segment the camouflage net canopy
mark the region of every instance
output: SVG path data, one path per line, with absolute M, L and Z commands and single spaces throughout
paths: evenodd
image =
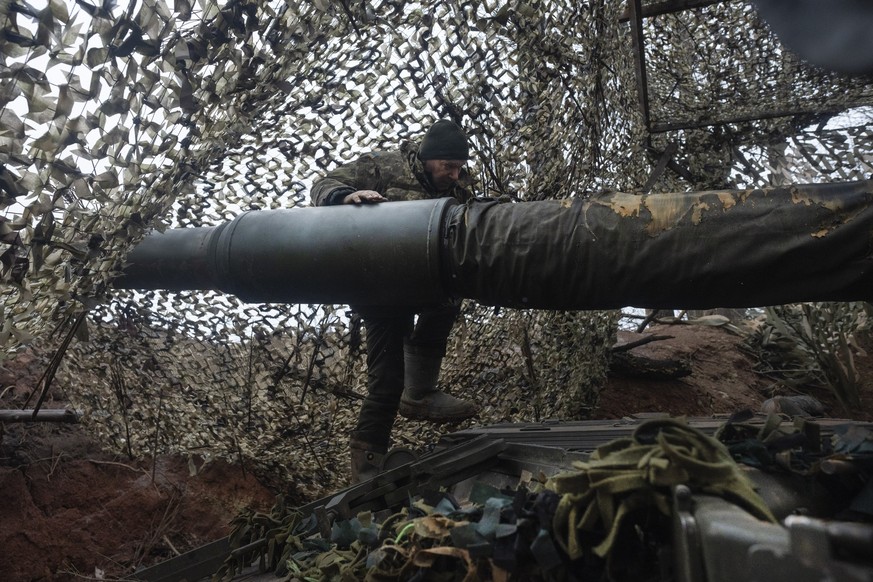
M 365 385 L 361 331 L 343 306 L 245 305 L 233 297 L 212 293 L 121 293 L 110 288 L 129 250 L 150 228 L 215 225 L 245 210 L 308 205 L 308 186 L 319 175 L 367 150 L 396 147 L 400 140 L 415 139 L 437 118 L 454 118 L 470 133 L 480 194 L 526 200 L 578 197 L 601 189 L 675 191 L 860 179 L 871 173 L 873 84 L 867 79 L 814 70 L 783 49 L 746 2 L 723 2 L 659 15 L 643 2 L 641 26 L 646 83 L 637 82 L 637 56 L 626 2 L 614 1 L 244 1 L 141 0 L 128 3 L 0 0 L 0 162 L 0 249 L 3 295 L 0 305 L 0 341 L 7 356 L 28 345 L 44 358 L 47 373 L 35 393 L 59 388 L 110 447 L 138 456 L 167 451 L 236 458 L 314 494 L 344 482 L 345 446 Z M 453 392 L 469 394 L 484 404 L 480 423 L 582 417 L 596 405 L 618 314 L 506 311 L 468 303 L 453 335 L 443 379 Z M 417 447 L 438 437 L 440 428 L 400 421 L 395 432 L 397 443 Z M 653 171 L 665 151 L 672 156 L 663 171 Z

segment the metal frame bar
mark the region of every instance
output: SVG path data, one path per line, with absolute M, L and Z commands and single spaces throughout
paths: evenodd
M 643 16 L 642 11 L 641 0 L 628 0 L 628 5 L 627 10 L 630 14 L 631 32 L 633 44 L 636 67 L 639 106 L 647 133 L 651 133 L 650 126 L 650 121 L 646 67 L 645 62 L 645 43 L 643 34 L 642 23 Z
M 652 133 L 662 133 L 685 129 L 693 129 L 718 125 L 727 125 L 727 124 L 761 120 L 783 117 L 789 117 L 805 115 L 831 115 L 840 113 L 846 109 L 843 107 L 831 109 L 808 109 L 787 111 L 787 110 L 772 111 L 753 115 L 738 116 L 726 119 L 722 119 L 699 121 L 685 121 L 670 123 L 658 123 L 652 124 L 649 130 Z
M 700 8 L 724 2 L 729 0 L 667 0 L 657 3 L 649 4 L 642 8 L 640 14 L 642 18 L 646 18 L 666 14 L 697 8 Z M 619 22 L 625 22 L 631 20 L 632 16 L 628 8 L 619 18 Z

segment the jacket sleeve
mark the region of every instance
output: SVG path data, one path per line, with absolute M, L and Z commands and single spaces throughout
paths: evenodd
M 342 199 L 350 193 L 360 190 L 373 190 L 381 192 L 378 167 L 371 154 L 365 154 L 355 161 L 341 166 L 329 172 L 325 176 L 314 183 L 310 192 L 312 202 L 317 206 L 337 205 L 342 203 Z

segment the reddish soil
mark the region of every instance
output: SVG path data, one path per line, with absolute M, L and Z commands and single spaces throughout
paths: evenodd
M 189 476 L 187 460 L 159 456 L 152 475 L 152 462 L 125 462 L 111 459 L 98 451 L 76 445 L 83 438 L 75 427 L 56 427 L 43 436 L 22 447 L 42 451 L 38 458 L 20 460 L 25 463 L 17 467 L 0 466 L 0 548 L 0 571 L 6 581 L 52 580 L 115 579 L 141 565 L 149 565 L 227 535 L 229 522 L 244 507 L 269 508 L 274 499 L 272 494 L 250 475 L 243 475 L 239 469 L 220 462 L 211 463 L 195 477 Z
M 220 460 L 205 464 L 199 459 L 192 459 L 197 474 L 193 475 L 187 458 L 167 456 L 134 460 L 105 454 L 85 430 L 79 425 L 40 423 L 33 424 L 9 423 L 0 425 L 0 579 L 5 582 L 44 581 L 118 580 L 141 566 L 157 563 L 230 534 L 229 522 L 245 508 L 266 511 L 275 503 L 275 494 L 251 474 Z M 38 382 L 41 371 L 25 356 L 0 371 L 0 409 L 20 408 L 26 396 Z M 42 409 L 63 408 L 63 402 L 44 402 Z
M 229 522 L 244 506 L 266 511 L 274 502 L 274 492 L 238 467 L 213 461 L 192 477 L 187 459 L 172 457 L 131 461 L 102 453 L 81 427 L 74 425 L 0 425 L 0 579 L 11 582 L 56 580 L 119 579 L 136 567 L 156 563 L 229 534 Z M 633 354 L 664 359 L 682 359 L 690 363 L 694 373 L 679 380 L 662 381 L 613 378 L 604 389 L 597 418 L 617 418 L 640 412 L 668 412 L 674 415 L 705 416 L 748 408 L 757 410 L 764 398 L 788 392 L 753 371 L 753 360 L 737 348 L 741 338 L 720 328 L 677 325 L 651 327 L 645 334 L 670 335 L 675 337 L 634 348 Z M 0 408 L 15 408 L 38 380 L 38 374 L 0 369 Z M 873 357 L 858 357 L 857 364 L 867 382 L 862 393 L 864 407 L 850 416 L 860 420 L 873 420 Z M 828 393 L 815 393 L 834 417 L 847 417 Z M 640 335 L 621 333 L 620 342 L 639 339 Z M 62 407 L 58 402 L 44 404 L 44 408 Z

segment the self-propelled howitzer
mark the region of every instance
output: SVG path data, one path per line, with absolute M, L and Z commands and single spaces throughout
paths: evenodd
M 484 304 L 537 309 L 605 309 L 629 305 L 648 308 L 748 307 L 806 301 L 868 300 L 873 283 L 873 180 L 846 183 L 798 185 L 770 189 L 713 191 L 640 195 L 616 192 L 565 200 L 514 203 L 480 200 L 462 206 L 451 199 L 247 212 L 217 227 L 178 229 L 148 235 L 129 255 L 125 275 L 116 282 L 119 288 L 184 290 L 213 289 L 231 293 L 248 302 L 330 303 L 368 305 L 429 304 L 451 297 L 472 298 Z

